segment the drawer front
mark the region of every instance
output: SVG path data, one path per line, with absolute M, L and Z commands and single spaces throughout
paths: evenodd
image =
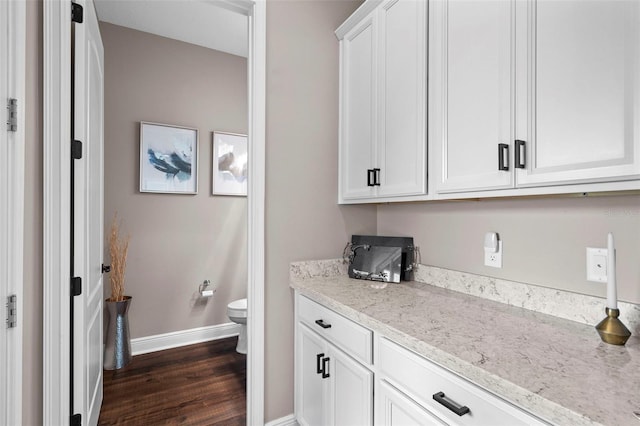
M 303 296 L 298 295 L 298 319 L 307 325 L 330 342 L 334 344 L 356 359 L 366 364 L 372 364 L 372 331 L 313 301 Z
M 507 426 L 526 425 L 542 425 L 546 424 L 533 416 L 447 370 L 412 352 L 384 338 L 380 338 L 377 364 L 383 378 L 388 380 L 413 399 L 448 423 L 456 425 L 503 425 Z M 466 406 L 469 410 L 467 414 L 459 415 L 453 411 Z M 434 400 L 434 394 L 438 398 L 441 402 Z M 447 408 L 448 403 L 452 408 Z

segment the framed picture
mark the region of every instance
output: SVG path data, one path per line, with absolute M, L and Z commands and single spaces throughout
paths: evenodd
M 198 129 L 148 122 L 140 122 L 140 192 L 183 194 L 197 194 Z
M 212 191 L 213 195 L 222 195 L 243 196 L 247 196 L 247 172 L 248 164 L 247 135 L 213 131 L 213 138 L 212 163 Z

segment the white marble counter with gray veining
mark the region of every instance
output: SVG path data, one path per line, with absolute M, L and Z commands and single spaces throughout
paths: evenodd
M 640 425 L 633 412 L 640 411 L 640 339 L 634 334 L 624 347 L 604 344 L 592 326 L 447 289 L 419 282 L 390 283 L 385 289 L 374 289 L 371 282 L 351 279 L 346 274 L 346 267 L 337 260 L 293 263 L 290 269 L 290 286 L 302 294 L 426 357 L 551 423 L 561 425 Z

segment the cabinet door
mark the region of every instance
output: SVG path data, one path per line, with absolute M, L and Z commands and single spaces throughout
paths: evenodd
M 340 45 L 341 57 L 340 143 L 340 191 L 342 199 L 352 199 L 369 198 L 374 195 L 374 186 L 368 186 L 368 170 L 374 169 L 375 150 L 375 120 L 376 78 L 375 61 L 376 49 L 375 13 L 373 13 L 345 36 Z
M 317 335 L 302 324 L 298 323 L 296 370 L 297 391 L 296 400 L 296 414 L 298 422 L 305 426 L 326 426 L 325 414 L 327 409 L 324 380 L 321 373 L 318 373 L 319 361 L 327 355 L 327 344 Z
M 429 412 L 423 407 L 403 394 L 385 381 L 381 379 L 378 383 L 376 390 L 376 426 L 440 426 L 447 425 Z
M 328 371 L 331 377 L 329 396 L 329 412 L 330 420 L 326 425 L 359 425 L 364 426 L 372 424 L 373 412 L 373 373 L 338 349 L 330 345 L 330 358 L 328 364 Z
M 378 163 L 380 170 L 378 196 L 420 195 L 426 193 L 426 109 L 427 1 L 412 1 L 390 0 L 379 8 L 378 22 L 379 34 L 379 51 L 378 68 L 379 72 L 378 141 Z
M 518 138 L 528 142 L 526 170 L 518 171 L 517 185 L 525 185 L 613 180 L 640 174 L 640 2 L 632 0 L 615 1 L 603 0 L 586 1 L 574 0 L 557 1 L 541 0 L 529 3 L 529 9 L 517 15 L 524 17 L 519 28 L 525 28 L 521 39 L 529 42 L 529 49 L 523 48 L 518 51 L 529 51 L 528 57 L 518 62 L 518 99 L 524 99 L 524 105 L 518 104 Z M 527 8 L 527 2 L 517 6 Z
M 511 166 L 507 171 L 499 170 L 499 144 L 513 145 L 512 117 L 513 83 L 514 76 L 513 63 L 514 23 L 513 2 L 506 0 L 444 0 L 430 3 L 430 85 L 433 95 L 430 106 L 430 136 L 433 141 L 436 157 L 433 164 L 440 169 L 436 181 L 437 192 L 452 192 L 506 188 L 513 187 L 513 175 Z

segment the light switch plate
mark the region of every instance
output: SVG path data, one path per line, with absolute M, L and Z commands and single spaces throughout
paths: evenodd
M 607 264 L 608 250 L 603 248 L 594 248 L 586 247 L 586 258 L 587 280 L 592 282 L 607 283 Z

